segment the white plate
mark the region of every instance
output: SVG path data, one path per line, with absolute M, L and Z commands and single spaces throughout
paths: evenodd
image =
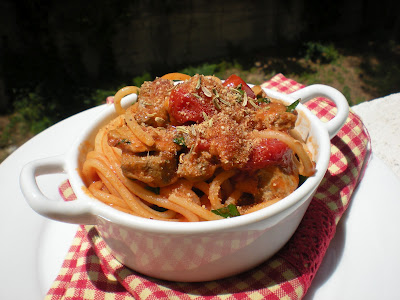
M 348 210 L 338 226 L 336 235 L 329 248 L 319 271 L 305 299 L 376 299 L 393 298 L 397 293 L 398 271 L 400 267 L 400 219 L 398 215 L 400 208 L 400 181 L 380 159 L 373 155 Z M 2 239 L 0 254 L 2 270 L 0 274 L 0 299 L 43 299 L 59 270 L 77 229 L 77 225 L 66 224 L 45 219 L 34 212 L 26 203 L 19 189 L 18 177 L 22 166 L 33 159 L 62 154 L 72 142 L 82 126 L 103 108 L 96 107 L 67 119 L 46 130 L 22 146 L 0 165 L 0 189 L 1 193 L 0 210 L 0 235 Z M 51 198 L 60 197 L 58 193 L 58 184 L 67 177 L 62 174 L 41 176 L 38 183 Z
M 315 299 L 333 300 L 360 299 L 366 300 L 371 299 L 398 299 L 398 287 L 400 264 L 400 182 L 397 176 L 376 156 L 373 154 L 364 176 L 354 195 L 349 207 L 338 225 L 336 233 L 328 249 L 323 261 L 305 298 L 306 300 Z

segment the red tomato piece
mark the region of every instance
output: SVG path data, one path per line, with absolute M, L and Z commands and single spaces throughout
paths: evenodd
M 224 81 L 223 86 L 227 87 L 231 87 L 235 88 L 241 84 L 242 84 L 242 88 L 247 94 L 247 96 L 253 98 L 253 99 L 256 98 L 254 93 L 252 90 L 246 83 L 243 79 L 238 76 L 234 74 L 233 74 L 230 76 Z
M 200 139 L 197 143 L 195 150 L 196 152 L 209 151 L 211 142 L 208 140 L 204 139 Z
M 204 113 L 208 116 L 214 115 L 216 111 L 214 106 L 210 97 L 206 97 L 202 92 L 194 91 L 190 91 L 188 84 L 179 84 L 171 93 L 169 100 L 169 113 L 173 118 L 178 125 L 188 124 L 195 123 L 200 123 L 204 121 Z
M 276 139 L 264 139 L 252 149 L 247 163 L 244 168 L 248 170 L 255 170 L 260 169 L 266 167 L 270 165 L 287 165 L 291 156 L 291 149 L 284 143 Z

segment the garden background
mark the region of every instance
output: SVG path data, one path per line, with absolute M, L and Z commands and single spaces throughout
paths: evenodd
M 106 98 L 125 85 L 139 85 L 145 80 L 151 80 L 168 72 L 180 71 L 190 74 L 200 73 L 217 75 L 223 79 L 235 72 L 248 82 L 257 84 L 267 80 L 279 72 L 304 84 L 320 83 L 330 85 L 340 90 L 352 105 L 400 91 L 400 19 L 395 1 L 344 0 L 334 1 L 311 1 L 289 0 L 248 1 L 170 0 L 165 1 L 147 0 L 52 1 L 26 0 L 0 0 L 0 162 L 25 141 L 54 123 L 81 111 L 104 102 Z

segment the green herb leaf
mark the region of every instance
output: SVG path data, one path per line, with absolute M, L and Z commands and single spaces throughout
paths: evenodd
M 186 145 L 185 140 L 183 136 L 178 136 L 179 137 L 175 137 L 173 140 L 174 143 L 181 146 L 186 147 Z
M 287 107 L 286 112 L 294 112 L 295 110 L 295 109 L 300 102 L 300 99 L 298 99 L 288 106 Z
M 242 86 L 241 82 L 236 88 L 237 92 L 238 90 L 240 94 L 243 95 L 244 95 L 244 91 L 245 92 L 242 87 Z
M 268 104 L 272 102 L 271 101 L 269 98 L 265 98 L 261 96 L 259 97 L 257 97 L 257 101 L 260 103 L 264 103 Z
M 229 204 L 228 206 L 218 209 L 210 211 L 216 214 L 225 218 L 240 216 L 240 214 L 235 204 Z
M 124 144 L 124 143 L 129 145 L 130 144 L 132 143 L 128 140 L 124 139 L 123 139 L 117 143 L 117 145 Z

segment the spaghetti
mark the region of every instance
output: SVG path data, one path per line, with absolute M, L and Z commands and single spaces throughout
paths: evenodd
M 293 107 L 288 107 L 276 99 L 270 99 L 257 85 L 251 89 L 238 77 L 224 81 L 212 76 L 196 75 L 192 77 L 178 73 L 171 73 L 150 82 L 146 82 L 140 87 L 126 87 L 117 92 L 114 99 L 114 105 L 118 116 L 108 124 L 99 130 L 95 138 L 94 149 L 87 154 L 81 173 L 89 192 L 97 199 L 116 209 L 141 217 L 169 221 L 196 221 L 217 220 L 223 218 L 219 211 L 234 206 L 240 214 L 250 213 L 273 204 L 292 193 L 299 186 L 299 175 L 311 176 L 315 173 L 314 164 L 304 143 L 299 138 L 294 129 L 297 113 Z M 121 107 L 121 98 L 132 93 L 138 94 L 137 102 L 126 109 Z M 177 84 L 172 80 L 184 80 Z

